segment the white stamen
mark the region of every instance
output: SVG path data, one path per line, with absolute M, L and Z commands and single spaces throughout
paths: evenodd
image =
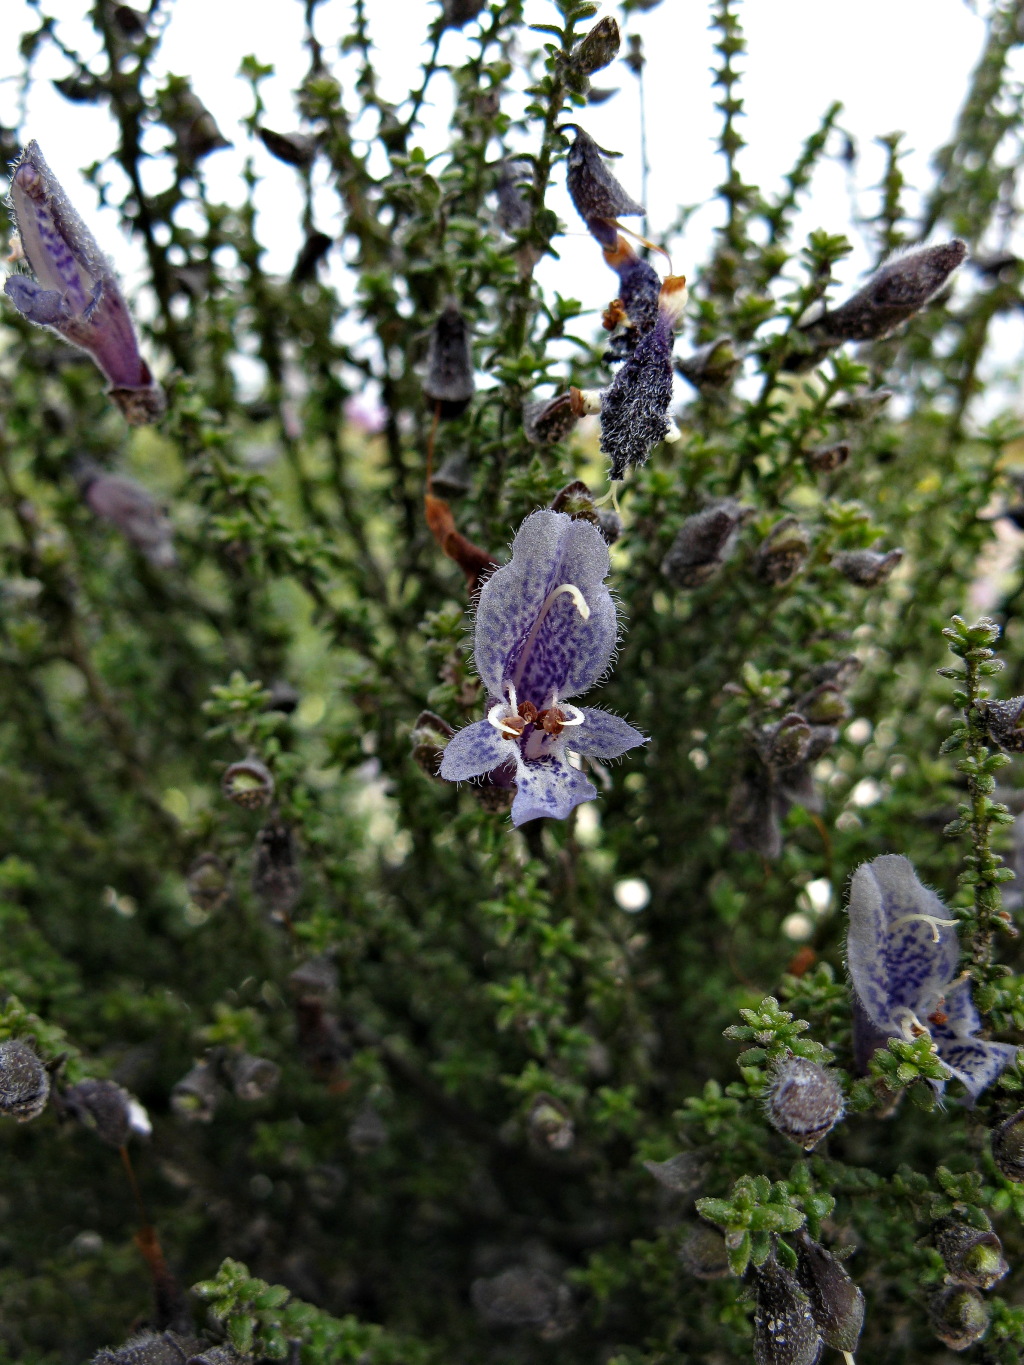
M 512 728 L 506 722 L 512 719 L 519 719 L 515 687 L 510 684 L 508 688 L 509 696 L 508 702 L 498 702 L 488 712 L 487 721 L 498 730 L 503 737 L 513 739 L 521 739 L 521 731 L 519 727 Z
M 563 728 L 585 724 L 586 718 L 580 709 L 568 703 L 561 703 L 560 708 L 566 713 L 566 717 L 562 722 Z
M 548 594 L 541 606 L 536 619 L 524 643 L 512 681 L 509 686 L 510 696 L 515 697 L 514 688 L 520 684 L 528 661 L 531 648 L 542 625 L 555 600 L 563 593 L 570 596 L 584 621 L 588 620 L 591 614 L 591 610 L 581 590 L 574 584 L 566 583 L 559 586 Z
M 914 921 L 923 921 L 930 924 L 933 943 L 940 943 L 939 927 L 957 927 L 957 921 L 952 919 L 943 919 L 922 913 L 913 913 L 898 918 L 890 927 L 890 932 L 894 931 L 904 924 Z
M 842 1354 L 843 1354 L 847 1365 L 856 1365 L 854 1355 L 848 1351 L 843 1351 Z

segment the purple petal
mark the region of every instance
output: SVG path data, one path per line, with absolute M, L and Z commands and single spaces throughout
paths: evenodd
M 18 311 L 29 321 L 41 326 L 56 327 L 67 319 L 69 310 L 60 291 L 43 289 L 35 280 L 23 275 L 11 275 L 5 280 L 4 291 Z
M 910 862 L 902 855 L 883 855 L 861 866 L 854 875 L 850 887 L 847 961 L 854 988 L 870 1021 L 885 1033 L 900 1034 L 899 1021 L 909 1011 L 922 1020 L 943 994 L 955 975 L 959 950 L 956 929 L 937 922 L 952 918 L 937 896 L 919 881 Z
M 564 820 L 579 803 L 597 798 L 596 789 L 579 770 L 572 767 L 556 752 L 539 759 L 527 760 L 520 758 L 517 768 L 516 781 L 517 792 L 512 806 L 512 822 L 517 826 L 540 816 Z
M 946 1016 L 946 1022 L 941 1025 L 929 1023 L 934 1038 L 965 1039 L 973 1036 L 981 1028 L 981 1018 L 972 1000 L 971 991 L 971 978 L 965 974 L 950 986 L 936 1009 Z
M 518 753 L 518 747 L 515 742 L 501 737 L 497 729 L 485 719 L 471 724 L 456 733 L 445 747 L 439 771 L 441 777 L 451 781 L 464 781 L 484 774 L 499 766 L 511 756 Z
M 1013 1045 L 976 1039 L 960 1039 L 952 1040 L 937 1038 L 938 1055 L 956 1078 L 963 1082 L 968 1091 L 972 1102 L 1014 1059 L 1018 1049 Z
M 85 309 L 98 281 L 108 270 L 104 258 L 91 234 L 68 201 L 58 181 L 47 165 L 35 141 L 28 144 L 12 175 L 10 195 L 22 249 L 35 277 L 44 288 L 59 292 L 77 313 Z
M 618 716 L 597 708 L 580 708 L 586 719 L 584 725 L 568 729 L 564 732 L 568 749 L 581 754 L 606 759 L 614 759 L 636 746 L 648 742 L 641 733 Z
M 511 561 L 493 574 L 481 591 L 476 620 L 475 657 L 478 672 L 492 695 L 505 698 L 509 684 L 515 685 L 519 702 L 530 700 L 541 709 L 548 705 L 553 692 L 560 701 L 586 690 L 607 670 L 614 647 L 617 629 L 614 604 L 603 580 L 609 571 L 608 549 L 599 531 L 589 523 L 547 510 L 528 516 L 514 539 Z M 573 585 L 582 595 L 591 613 L 585 621 L 572 594 L 549 595 L 562 585 Z

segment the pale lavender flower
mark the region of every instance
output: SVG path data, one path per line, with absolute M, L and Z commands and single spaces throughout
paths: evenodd
M 116 526 L 130 543 L 136 547 L 150 563 L 159 568 L 170 568 L 176 563 L 171 522 L 149 492 L 135 482 L 119 476 L 108 474 L 89 462 L 83 460 L 76 471 L 76 477 L 85 501 L 96 515 Z
M 511 816 L 515 826 L 537 817 L 565 818 L 580 803 L 598 795 L 590 780 L 568 762 L 567 751 L 601 759 L 613 759 L 645 741 L 641 734 L 619 717 L 602 710 L 568 705 L 567 699 L 587 691 L 608 671 L 617 638 L 616 608 L 604 580 L 609 570 L 608 546 L 595 526 L 545 509 L 528 516 L 514 539 L 511 562 L 494 572 L 481 591 L 476 614 L 475 663 L 489 695 L 487 717 L 460 730 L 446 746 L 439 774 L 449 781 L 463 781 L 489 774 L 518 788 Z
M 19 273 L 8 276 L 3 289 L 15 307 L 29 322 L 51 328 L 73 345 L 89 353 L 110 384 L 110 396 L 118 403 L 131 426 L 155 421 L 164 413 L 165 397 L 140 354 L 132 319 L 112 268 L 44 160 L 36 142 L 31 141 L 12 170 L 10 195 L 23 255 L 35 278 Z
M 862 1062 L 889 1038 L 913 1039 L 927 1035 L 951 1076 L 964 1084 L 972 1101 L 1015 1059 L 1017 1047 L 977 1037 L 982 1021 L 972 1001 L 969 975 L 957 975 L 959 943 L 954 920 L 936 894 L 921 884 L 910 861 L 901 855 L 882 855 L 858 868 L 850 884 L 847 963 L 855 993 L 855 1048 Z

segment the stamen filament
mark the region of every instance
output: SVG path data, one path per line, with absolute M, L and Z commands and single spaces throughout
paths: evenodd
M 559 707 L 566 715 L 562 722 L 563 728 L 585 724 L 586 718 L 580 709 L 568 703 L 558 703 Z
M 920 920 L 928 923 L 931 928 L 933 942 L 937 944 L 940 940 L 939 927 L 956 927 L 957 921 L 953 919 L 943 919 L 922 913 L 914 913 L 899 917 L 890 927 L 890 932 L 894 931 L 902 925 L 912 921 Z
M 542 605 L 520 652 L 519 660 L 509 688 L 511 696 L 515 696 L 514 688 L 520 685 L 532 646 L 541 627 L 555 600 L 562 594 L 570 595 L 584 622 L 591 616 L 591 610 L 581 590 L 574 584 L 566 583 L 560 585 L 547 595 Z

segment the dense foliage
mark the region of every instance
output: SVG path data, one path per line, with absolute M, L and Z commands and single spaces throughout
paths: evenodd
M 13 1362 L 261 1360 L 412 1362 L 816 1360 L 823 1349 L 918 1365 L 959 1349 L 1007 1365 L 1024 1349 L 1024 1062 L 1024 980 L 1012 869 L 1024 860 L 1019 774 L 1024 681 L 1018 424 L 1012 397 L 987 392 L 993 329 L 1021 307 L 1024 266 L 1011 250 L 1019 211 L 1021 0 L 995 0 L 986 47 L 920 217 L 908 216 L 897 136 L 867 229 L 878 268 L 900 247 L 935 246 L 897 258 L 852 298 L 831 282 L 850 245 L 834 223 L 794 241 L 800 199 L 823 157 L 856 157 L 831 107 L 779 189 L 744 181 L 739 0 L 715 0 L 722 222 L 708 261 L 689 259 L 684 228 L 662 241 L 692 291 L 675 343 L 674 431 L 665 414 L 680 286 L 654 245 L 629 247 L 613 220 L 638 209 L 584 134 L 592 75 L 642 79 L 645 0 L 624 0 L 617 21 L 582 0 L 554 0 L 542 31 L 525 28 L 522 0 L 448 0 L 427 22 L 427 63 L 407 102 L 383 100 L 360 0 L 341 55 L 317 40 L 318 0 L 306 0 L 308 71 L 297 94 L 296 131 L 266 129 L 260 88 L 272 72 L 250 59 L 248 198 L 216 203 L 203 171 L 223 137 L 183 76 L 150 76 L 171 6 L 93 3 L 99 56 L 71 49 L 39 0 L 37 29 L 21 37 L 26 69 L 56 44 L 68 66 L 53 98 L 104 105 L 116 126 L 116 152 L 87 176 L 145 253 L 139 344 L 164 391 L 134 411 L 117 372 L 81 350 L 118 302 L 112 274 L 100 294 L 48 291 L 25 220 L 0 318 L 0 1041 L 0 1356 Z M 489 696 L 473 663 L 472 606 L 527 514 L 551 506 L 599 564 L 606 538 L 623 631 L 609 681 L 590 697 L 650 738 L 615 763 L 583 759 L 598 800 L 512 827 L 507 767 L 458 786 L 437 772 L 451 733 L 490 714 L 506 756 L 570 736 L 577 709 L 544 703 Z M 289 279 L 266 273 L 253 198 L 268 153 L 292 165 L 305 243 Z M 567 162 L 593 288 L 581 302 L 542 292 L 533 271 L 566 229 L 544 201 Z M 602 589 L 575 577 L 544 598 L 536 621 L 581 633 Z M 429 157 L 418 139 L 423 102 L 446 79 L 455 89 L 448 150 Z M 908 942 L 936 991 L 895 998 Z M 29 159 L 10 201 L 24 219 L 44 178 Z M 330 177 L 334 221 L 313 194 L 314 170 Z M 38 129 L 0 130 L 10 161 Z M 465 62 L 444 67 L 452 28 L 467 38 Z M 978 590 L 992 619 L 971 624 Z M 167 1334 L 121 1350 L 140 1329 Z

